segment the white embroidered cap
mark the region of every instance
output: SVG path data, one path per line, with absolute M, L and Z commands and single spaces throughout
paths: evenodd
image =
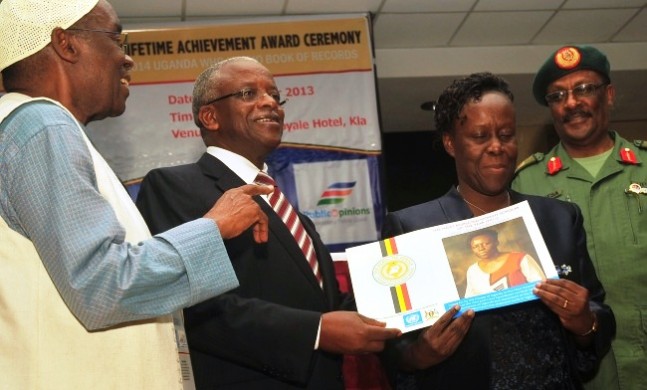
M 2 26 L 0 33 L 0 71 L 13 64 L 37 52 L 50 43 L 52 31 L 58 27 L 65 29 L 71 26 L 94 8 L 99 0 L 0 0 L 0 26 Z

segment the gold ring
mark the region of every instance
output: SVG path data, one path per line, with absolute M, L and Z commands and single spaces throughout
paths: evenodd
M 563 305 L 564 310 L 565 309 L 566 309 L 568 304 L 568 300 L 566 298 Z

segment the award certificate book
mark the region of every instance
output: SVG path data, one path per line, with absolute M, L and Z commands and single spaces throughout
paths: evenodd
M 532 292 L 536 282 L 544 278 L 558 278 L 557 272 L 527 201 L 491 213 L 470 219 L 418 230 L 376 242 L 345 249 L 353 289 L 359 313 L 386 322 L 388 327 L 398 328 L 405 332 L 432 325 L 445 312 L 455 304 L 459 304 L 462 311 L 472 308 L 476 311 L 492 309 L 538 299 Z

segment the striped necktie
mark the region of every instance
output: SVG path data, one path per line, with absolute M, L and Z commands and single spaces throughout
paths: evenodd
M 254 182 L 266 185 L 273 186 L 274 190 L 268 197 L 269 203 L 277 214 L 285 224 L 297 242 L 310 266 L 320 286 L 323 287 L 323 283 L 315 251 L 313 245 L 312 240 L 301 223 L 296 212 L 283 193 L 279 189 L 274 180 L 264 172 L 260 171 Z

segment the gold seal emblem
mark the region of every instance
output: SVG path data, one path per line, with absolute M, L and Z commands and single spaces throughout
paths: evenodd
M 404 283 L 415 273 L 415 263 L 408 257 L 398 254 L 383 257 L 373 268 L 373 278 L 379 283 L 386 286 L 396 286 Z
M 576 67 L 580 64 L 581 60 L 581 53 L 577 48 L 573 47 L 565 47 L 560 49 L 559 49 L 555 55 L 554 60 L 558 68 L 567 70 L 572 69 Z

